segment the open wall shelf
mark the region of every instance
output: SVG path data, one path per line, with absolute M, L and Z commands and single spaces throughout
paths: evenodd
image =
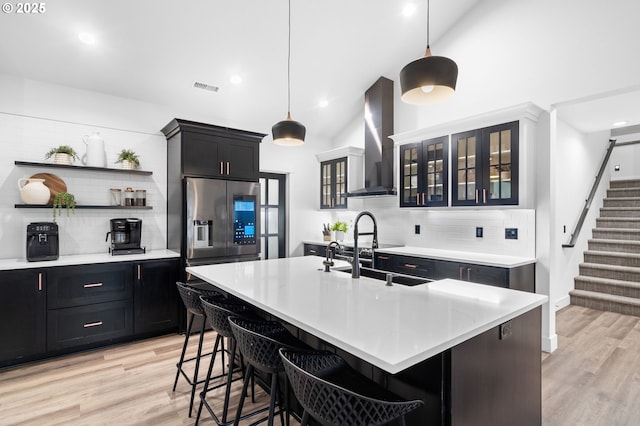
M 133 169 L 108 168 L 104 167 L 99 167 L 81 166 L 60 164 L 50 163 L 30 162 L 22 161 L 15 161 L 15 166 L 31 166 L 53 168 L 66 169 L 86 171 L 91 171 L 123 173 L 127 174 L 148 175 L 152 175 L 153 171 L 148 171 Z

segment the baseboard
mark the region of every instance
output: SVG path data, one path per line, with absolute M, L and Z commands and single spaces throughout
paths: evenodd
M 558 345 L 557 334 L 553 334 L 553 336 L 547 337 L 542 337 L 542 341 L 541 348 L 542 346 L 542 351 L 550 353 L 554 352 L 557 348 Z
M 554 305 L 555 306 L 555 310 L 557 311 L 569 305 L 570 303 L 570 296 L 568 295 L 565 296 L 559 299 L 557 299 Z

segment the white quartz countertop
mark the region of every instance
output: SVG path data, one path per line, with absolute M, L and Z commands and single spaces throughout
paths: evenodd
M 353 279 L 350 274 L 337 271 L 323 272 L 321 260 L 313 256 L 188 267 L 188 272 L 241 299 L 281 319 L 392 374 L 397 373 L 547 302 L 547 296 L 448 279 L 411 287 L 396 285 L 385 287 L 385 282 L 367 278 Z M 336 261 L 336 266 L 347 266 L 346 262 Z
M 121 255 L 114 256 L 109 253 L 99 253 L 70 255 L 60 256 L 57 260 L 29 262 L 25 258 L 19 259 L 0 259 L 0 270 L 39 268 L 100 263 L 105 263 L 149 260 L 160 259 L 177 258 L 181 255 L 175 251 L 163 249 L 157 250 L 149 250 L 145 253 L 141 254 Z
M 535 258 L 492 254 L 455 250 L 449 250 L 411 246 L 398 246 L 396 247 L 383 247 L 375 250 L 376 252 L 424 258 L 471 263 L 479 265 L 492 266 L 506 268 L 513 268 L 537 262 Z M 311 244 L 328 246 L 329 242 L 323 241 L 314 241 L 308 240 L 302 242 L 305 244 Z M 367 242 L 360 245 L 363 247 L 368 248 L 371 243 Z M 353 241 L 344 241 L 347 246 L 353 245 Z

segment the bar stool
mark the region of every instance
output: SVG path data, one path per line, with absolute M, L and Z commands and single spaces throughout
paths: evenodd
M 237 426 L 241 418 L 242 410 L 250 376 L 254 369 L 271 375 L 270 399 L 268 419 L 268 425 L 272 426 L 275 414 L 280 414 L 281 423 L 284 423 L 282 402 L 278 395 L 279 388 L 278 383 L 278 373 L 284 373 L 284 367 L 279 352 L 279 348 L 304 349 L 304 344 L 294 337 L 280 323 L 272 321 L 263 321 L 247 320 L 230 316 L 229 321 L 239 349 L 248 365 L 234 423 Z M 288 401 L 288 383 L 285 375 L 285 409 Z M 275 407 L 276 399 L 280 409 L 276 412 Z M 287 413 L 287 426 L 289 425 L 289 414 Z M 266 408 L 253 413 L 263 412 Z
M 239 368 L 234 368 L 236 356 L 236 343 L 228 319 L 231 315 L 248 319 L 257 318 L 250 307 L 242 302 L 221 297 L 207 298 L 201 296 L 200 300 L 207 319 L 211 327 L 218 335 L 215 342 L 203 390 L 200 394 L 200 403 L 195 424 L 198 425 L 203 407 L 204 406 L 218 425 L 227 425 L 233 422 L 227 420 L 231 386 L 232 382 L 242 378 L 242 376 L 233 378 L 233 374 L 237 372 L 244 372 L 244 363 L 241 358 Z M 221 354 L 222 358 L 222 374 L 212 377 L 213 368 L 220 343 L 224 341 L 226 337 L 230 343 L 229 360 L 229 367 L 227 373 L 224 372 L 224 350 Z M 226 386 L 222 414 L 219 419 L 206 399 L 207 392 L 222 386 Z M 211 386 L 211 381 L 226 376 L 226 382 Z
M 344 359 L 337 355 L 326 351 L 299 351 L 282 348 L 280 354 L 288 377 L 295 395 L 304 409 L 301 426 L 306 426 L 310 416 L 325 426 L 360 425 L 384 425 L 396 419 L 401 419 L 401 425 L 405 424 L 405 414 L 424 405 L 422 400 L 405 400 L 363 376 L 351 368 Z
M 184 377 L 191 387 L 191 392 L 189 408 L 189 417 L 191 417 L 196 387 L 205 380 L 198 380 L 199 365 L 201 357 L 210 354 L 202 354 L 202 348 L 206 323 L 205 314 L 200 302 L 200 296 L 209 296 L 207 297 L 222 296 L 219 292 L 192 287 L 180 282 L 175 283 L 188 314 L 189 318 L 181 355 L 179 361 L 176 365 L 177 369 L 173 387 L 174 393 L 180 374 Z M 185 359 L 186 352 L 192 327 L 195 317 L 202 317 L 202 325 L 199 334 L 199 340 L 196 357 Z M 183 363 L 195 361 L 195 366 L 193 378 L 190 378 L 183 369 Z

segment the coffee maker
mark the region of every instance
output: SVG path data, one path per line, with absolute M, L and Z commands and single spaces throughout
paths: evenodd
M 110 230 L 106 235 L 105 241 L 109 240 L 109 235 L 111 235 L 111 242 L 109 250 L 112 255 L 134 254 L 141 253 L 145 253 L 145 248 L 140 246 L 141 238 L 142 220 L 135 218 L 118 218 L 110 220 Z
M 37 222 L 28 224 L 27 229 L 26 256 L 28 262 L 34 261 L 55 260 L 59 258 L 59 250 L 58 227 L 56 223 L 50 222 Z

